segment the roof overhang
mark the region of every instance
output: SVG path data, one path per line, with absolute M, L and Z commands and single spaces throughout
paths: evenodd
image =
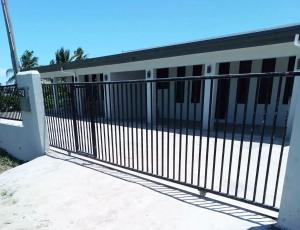
M 108 65 L 132 62 L 155 59 L 201 53 L 244 48 L 290 42 L 294 41 L 295 34 L 300 33 L 300 25 L 290 26 L 265 30 L 227 36 L 184 43 L 146 49 L 134 51 L 118 54 L 87 59 L 85 60 L 53 65 L 41 66 L 36 69 L 41 73 L 59 71 L 62 69 L 66 70 Z

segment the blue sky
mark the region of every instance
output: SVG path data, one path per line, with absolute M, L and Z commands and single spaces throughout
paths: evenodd
M 223 0 L 153 0 L 149 1 L 137 0 L 88 0 L 84 1 L 66 0 L 8 0 L 15 35 L 17 50 L 19 56 L 27 49 L 34 50 L 39 59 L 39 63 L 43 65 L 48 64 L 53 57 L 55 51 L 62 46 L 73 50 L 80 45 L 92 57 L 118 53 L 125 51 L 194 40 L 210 37 L 242 32 L 297 23 L 300 23 L 299 9 L 300 5 L 300 0 L 290 0 L 286 1 L 278 0 L 241 0 L 237 1 Z M 6 82 L 5 70 L 11 66 L 8 44 L 1 9 L 0 16 L 0 83 Z

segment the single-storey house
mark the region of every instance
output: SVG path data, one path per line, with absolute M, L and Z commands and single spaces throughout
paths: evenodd
M 199 77 L 226 74 L 276 72 L 297 71 L 297 61 L 300 56 L 300 48 L 295 46 L 295 35 L 300 33 L 300 24 L 283 27 L 200 40 L 196 41 L 126 52 L 117 54 L 68 63 L 44 66 L 38 68 L 42 78 L 50 80 L 54 83 L 61 82 L 88 82 L 117 81 L 195 76 Z M 228 116 L 228 123 L 233 122 L 234 105 L 237 99 L 237 123 L 242 123 L 244 105 L 248 103 L 246 123 L 251 124 L 257 79 L 240 79 L 235 78 L 224 80 L 213 80 L 213 102 L 219 101 L 219 107 L 218 112 L 213 112 L 211 116 L 212 124 L 215 119 L 221 122 Z M 199 84 L 184 84 L 179 87 L 175 87 L 175 83 L 170 85 L 162 84 L 152 87 L 141 86 L 143 91 L 147 91 L 146 98 L 133 95 L 138 101 L 137 106 L 146 103 L 149 108 L 153 107 L 158 110 L 153 116 L 165 117 L 167 112 L 161 108 L 166 106 L 166 100 L 161 101 L 162 93 L 165 99 L 169 89 L 172 99 L 171 112 L 175 106 L 185 109 L 200 108 L 201 101 L 204 100 L 204 110 L 208 109 L 208 93 L 203 94 L 205 98 L 201 98 L 201 90 L 207 90 L 210 86 L 208 81 L 204 88 Z M 261 122 L 266 100 L 268 104 L 267 125 L 271 125 L 276 103 L 276 96 L 278 88 L 278 78 L 264 80 L 259 89 L 259 93 L 256 122 Z M 284 122 L 288 109 L 293 110 L 294 106 L 292 96 L 293 91 L 299 90 L 299 86 L 293 78 L 284 78 L 282 84 L 277 125 L 284 126 Z M 157 95 L 160 100 L 149 100 L 150 90 L 154 91 L 150 95 Z M 177 112 L 170 115 L 172 119 L 179 119 L 179 108 Z M 204 123 L 207 124 L 208 116 L 204 114 Z M 103 107 L 104 114 L 109 115 L 109 111 Z M 110 95 L 110 101 L 115 101 L 114 95 Z M 290 112 L 289 124 L 294 113 Z M 187 120 L 185 111 L 182 118 Z M 139 117 L 134 112 L 131 117 Z M 148 117 L 144 110 L 142 116 Z M 241 90 L 237 91 L 238 83 Z M 103 104 L 105 98 L 99 102 Z M 192 113 L 188 119 L 192 119 Z M 268 97 L 267 91 L 271 92 Z

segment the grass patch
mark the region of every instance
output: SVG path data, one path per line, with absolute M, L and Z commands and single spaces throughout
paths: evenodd
M 8 154 L 5 150 L 1 149 L 0 150 L 0 174 L 5 171 L 9 169 L 17 166 L 23 163 L 22 162 L 22 161 L 16 159 Z

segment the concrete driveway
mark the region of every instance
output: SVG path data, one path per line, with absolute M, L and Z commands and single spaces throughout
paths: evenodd
M 272 219 L 241 208 L 208 198 L 202 198 L 195 194 L 126 173 L 112 169 L 84 160 L 51 152 L 48 156 L 44 156 L 5 172 L 0 175 L 0 229 L 70 229 L 74 230 L 85 229 L 120 229 L 124 230 L 145 229 L 231 229 L 268 229 L 270 224 L 275 223 Z

